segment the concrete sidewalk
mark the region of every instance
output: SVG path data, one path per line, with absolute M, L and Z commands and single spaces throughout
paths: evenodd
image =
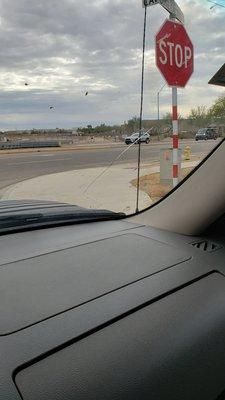
M 119 165 L 111 167 L 108 169 L 102 167 L 85 169 L 46 175 L 24 181 L 6 188 L 2 195 L 1 200 L 11 199 L 9 200 L 31 199 L 40 200 L 51 200 L 73 204 L 88 208 L 102 208 L 118 212 L 130 213 L 135 212 L 136 202 L 136 189 L 131 183 L 132 180 L 137 178 L 137 168 L 136 164 Z M 141 176 L 152 173 L 159 172 L 159 163 L 152 163 L 141 167 Z M 149 206 L 153 203 L 148 195 L 144 192 L 140 190 L 140 210 Z M 182 163 L 182 167 L 189 167 L 197 165 L 196 161 Z

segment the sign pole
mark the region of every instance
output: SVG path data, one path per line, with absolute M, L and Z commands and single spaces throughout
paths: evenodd
M 178 183 L 178 172 L 179 174 L 178 159 L 179 140 L 178 131 L 178 119 L 177 94 L 177 87 L 173 85 L 172 90 L 172 123 L 173 127 L 172 146 L 172 161 L 173 165 L 172 167 L 173 187 L 175 187 Z
M 178 158 L 179 140 L 178 131 L 178 97 L 177 86 L 172 86 L 172 127 L 173 131 L 172 138 L 172 174 L 173 188 L 175 188 L 178 184 L 178 178 L 179 173 Z M 170 20 L 175 21 L 174 15 L 170 12 Z
M 156 65 L 164 77 L 168 85 L 172 87 L 172 123 L 173 127 L 172 144 L 172 171 L 169 173 L 172 175 L 173 187 L 177 186 L 179 179 L 179 148 L 178 125 L 178 110 L 177 87 L 185 87 L 185 86 L 193 72 L 194 66 L 194 52 L 193 45 L 184 26 L 184 16 L 181 10 L 175 0 L 142 0 L 143 6 L 144 7 L 152 6 L 158 3 L 168 11 L 170 16 L 170 20 L 166 20 L 159 31 L 156 35 Z M 159 98 L 157 98 L 158 110 L 158 120 L 159 118 Z M 180 23 L 176 22 L 177 19 Z

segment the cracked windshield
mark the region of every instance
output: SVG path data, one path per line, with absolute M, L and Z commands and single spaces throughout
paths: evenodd
M 215 148 L 225 135 L 225 67 L 224 60 L 225 38 L 224 28 L 225 4 L 224 0 L 181 0 L 177 3 L 167 0 L 162 3 L 158 0 L 94 0 L 87 2 L 79 0 L 50 1 L 0 0 L 1 9 L 0 30 L 1 34 L 0 119 L 0 190 L 1 200 L 50 201 L 66 203 L 87 209 L 120 212 L 129 215 L 147 208 L 160 200 L 181 182 Z

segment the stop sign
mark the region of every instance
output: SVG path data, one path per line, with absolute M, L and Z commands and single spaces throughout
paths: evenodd
M 166 20 L 156 36 L 156 62 L 157 66 L 170 86 L 185 87 L 189 79 L 193 72 L 194 66 L 194 54 L 193 45 L 183 25 L 179 23 L 170 20 Z

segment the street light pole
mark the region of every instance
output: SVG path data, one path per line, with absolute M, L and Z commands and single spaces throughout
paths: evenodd
M 166 85 L 166 82 L 159 90 L 157 93 L 157 119 L 159 122 L 160 118 L 160 94 L 163 89 Z
M 158 123 L 159 125 L 160 117 L 160 94 L 163 89 L 166 85 L 166 82 L 159 90 L 157 93 L 157 117 Z M 158 124 L 158 141 L 160 141 L 160 127 Z
M 160 118 L 160 112 L 159 108 L 160 108 L 159 100 L 159 96 L 160 92 L 158 92 L 157 95 L 157 119 L 159 122 Z

